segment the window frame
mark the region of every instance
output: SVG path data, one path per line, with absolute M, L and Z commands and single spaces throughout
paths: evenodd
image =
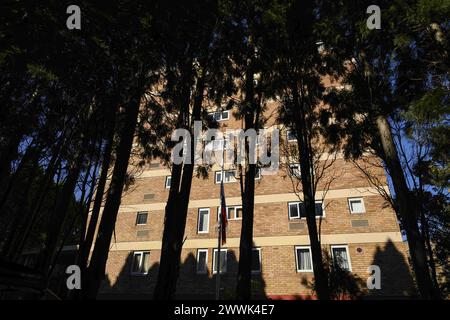
M 170 189 L 171 185 L 171 176 L 166 176 L 165 179 L 165 189 Z M 168 181 L 170 181 L 169 185 L 168 182 Z
M 242 205 L 228 205 L 230 206 L 226 206 L 227 219 L 228 221 L 233 220 L 242 220 L 242 216 L 238 218 L 236 218 L 236 209 L 242 209 Z M 232 217 L 228 217 L 228 209 L 230 209 L 233 208 L 234 210 L 234 216 Z M 221 212 L 221 206 L 220 206 L 218 207 L 217 208 L 217 221 L 219 220 L 219 216 Z
M 289 133 L 293 132 L 295 130 L 286 130 L 286 138 L 288 142 L 293 142 L 297 141 L 297 138 L 291 139 L 289 139 Z
M 144 272 L 133 272 L 135 261 L 134 257 L 137 255 L 140 255 L 139 264 L 139 270 L 140 268 L 141 270 L 143 261 L 144 253 L 148 253 L 150 257 L 150 250 L 145 250 L 141 251 L 133 251 L 133 256 L 130 273 L 132 275 L 143 276 L 148 274 L 149 270 L 148 270 Z
M 208 272 L 208 249 L 197 249 L 196 269 L 196 273 L 199 274 L 207 274 Z M 205 270 L 203 271 L 199 270 L 199 262 L 200 252 L 204 252 L 206 253 L 205 262 Z
M 313 267 L 311 246 L 295 246 L 294 254 L 295 253 L 296 271 L 298 273 L 312 273 L 314 272 Z M 309 253 L 310 262 L 311 264 L 311 269 L 299 269 L 299 264 L 297 250 L 299 250 L 300 249 L 308 249 Z
M 198 209 L 197 222 L 197 233 L 200 234 L 204 234 L 209 233 L 210 215 L 210 208 L 200 208 Z M 206 231 L 201 231 L 199 230 L 200 224 L 200 212 L 202 211 L 206 211 L 208 212 L 207 216 L 208 216 L 206 227 Z
M 366 213 L 366 211 L 363 197 L 351 197 L 347 199 L 348 201 L 348 205 L 350 213 L 351 214 L 362 214 Z M 364 210 L 360 212 L 358 211 L 354 211 L 352 210 L 351 201 L 353 200 L 361 200 L 361 204 L 363 209 Z
M 207 115 L 212 117 L 212 120 L 214 120 L 218 122 L 222 121 L 226 121 L 230 119 L 229 110 L 224 110 L 222 111 L 216 111 L 208 113 L 209 114 Z M 225 112 L 227 114 L 226 118 L 222 116 Z M 219 114 L 219 119 L 216 119 L 216 115 Z
M 262 177 L 261 172 L 261 168 L 259 167 L 257 167 L 255 171 L 255 180 L 261 180 Z
M 235 169 L 232 169 L 228 170 L 223 170 L 223 175 L 222 177 L 221 175 L 221 180 L 219 182 L 217 178 L 218 174 L 220 174 L 222 175 L 222 170 L 216 171 L 215 172 L 215 184 L 220 184 L 222 180 L 226 174 L 226 172 L 233 171 L 234 173 L 233 177 L 233 181 L 223 181 L 224 185 L 226 183 L 235 183 L 237 180 L 235 176 L 236 175 L 236 171 Z
M 301 177 L 301 171 L 300 164 L 298 163 L 293 163 L 289 164 L 289 174 L 291 177 L 295 177 L 300 179 Z M 296 166 L 298 170 L 298 175 L 294 174 L 294 169 L 293 171 L 292 166 Z
M 225 252 L 225 257 L 226 261 L 225 266 L 225 270 L 221 270 L 220 274 L 228 273 L 227 272 L 228 268 L 228 249 L 226 248 L 221 248 L 220 250 L 221 252 Z M 215 268 L 216 257 L 215 252 L 218 252 L 218 249 L 214 248 L 213 251 L 213 258 L 212 272 L 213 274 L 217 274 L 217 270 L 214 270 Z M 221 258 L 221 262 L 222 264 L 222 260 Z
M 254 274 L 258 274 L 262 273 L 262 259 L 261 248 L 259 247 L 255 247 L 257 248 L 252 248 L 252 254 L 254 250 L 258 252 L 259 264 L 259 270 L 253 270 L 252 268 L 251 273 Z M 252 264 L 251 269 L 253 266 Z
M 334 253 L 333 249 L 338 248 L 344 248 L 346 251 L 348 261 L 347 262 L 349 267 L 348 271 L 347 269 L 343 269 L 350 272 L 352 272 L 352 266 L 351 262 L 350 253 L 348 245 L 330 245 L 331 257 L 334 265 L 335 263 Z
M 288 204 L 288 216 L 289 220 L 304 219 L 306 219 L 306 217 L 301 217 L 300 203 L 301 204 L 305 203 L 301 201 L 289 201 Z M 315 204 L 321 203 L 322 205 L 322 214 L 321 216 L 315 215 L 315 218 L 318 219 L 322 219 L 326 217 L 326 213 L 325 211 L 324 204 L 323 200 L 315 200 Z M 292 204 L 297 204 L 298 217 L 291 217 L 291 209 L 290 205 Z
M 146 225 L 148 221 L 148 211 L 138 211 L 136 215 L 136 220 L 135 225 L 137 226 L 142 225 Z M 145 223 L 138 223 L 139 221 L 139 215 L 141 215 L 144 214 L 146 215 Z

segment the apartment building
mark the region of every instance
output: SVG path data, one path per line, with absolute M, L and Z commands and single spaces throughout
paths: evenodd
M 342 155 L 338 154 L 326 171 L 326 176 L 334 178 L 319 181 L 316 196 L 316 209 L 317 223 L 323 248 L 328 253 L 331 263 L 338 263 L 341 268 L 349 271 L 352 281 L 363 287 L 365 297 L 406 297 L 413 294 L 413 282 L 408 261 L 408 248 L 402 237 L 395 213 L 379 192 L 353 163 L 343 159 Z M 256 179 L 254 227 L 253 274 L 252 286 L 255 297 L 266 297 L 274 299 L 307 299 L 314 298 L 311 286 L 313 274 L 308 232 L 301 200 L 301 184 L 298 178 L 300 168 L 294 163 L 286 163 L 285 157 L 281 157 L 282 166 L 276 175 L 258 174 Z M 145 169 L 138 170 L 129 165 L 135 180 L 124 192 L 111 245 L 106 271 L 108 277 L 100 291 L 101 296 L 112 298 L 151 298 L 156 283 L 164 222 L 164 211 L 170 186 L 170 170 L 157 160 L 153 160 Z M 219 165 L 214 165 L 206 178 L 193 176 L 192 186 L 178 283 L 177 296 L 181 298 L 214 298 L 215 288 L 217 249 L 217 223 L 220 201 L 220 181 L 224 179 L 228 219 L 227 240 L 221 251 L 221 298 L 229 298 L 234 295 L 239 255 L 239 241 L 242 218 L 242 204 L 240 186 L 234 166 L 225 166 L 224 175 Z M 221 110 L 211 114 L 223 128 L 237 129 L 242 127 L 241 121 L 234 118 L 232 110 Z M 366 284 L 370 265 L 380 266 L 381 289 L 368 290 Z M 278 126 L 281 130 L 280 139 L 288 145 L 296 143 L 295 136 L 288 129 Z M 388 192 L 385 174 L 381 167 L 374 167 L 371 173 L 384 182 L 382 187 Z M 269 110 L 275 110 L 277 104 L 273 101 Z M 277 126 L 273 120 L 270 126 Z

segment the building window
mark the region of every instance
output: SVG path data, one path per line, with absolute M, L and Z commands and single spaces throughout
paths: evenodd
M 223 171 L 224 179 L 224 183 L 227 183 L 236 182 L 236 176 L 235 178 L 236 170 L 225 170 Z M 222 171 L 216 171 L 215 174 L 215 183 L 221 183 L 222 179 Z
M 256 168 L 255 175 L 255 180 L 257 180 L 261 179 L 261 168 L 257 167 L 259 168 Z
M 295 247 L 296 259 L 296 266 L 297 272 L 313 272 L 313 267 L 312 262 L 311 251 L 310 247 L 306 246 L 298 246 L 300 247 Z
M 325 216 L 325 212 L 323 206 L 323 202 L 321 201 L 316 201 L 315 204 L 315 213 L 316 217 L 323 217 Z
M 197 266 L 196 271 L 197 269 L 197 274 L 206 274 L 207 272 L 207 267 L 208 253 L 208 249 L 198 249 L 197 254 Z
M 226 207 L 227 219 L 230 220 L 238 220 L 242 219 L 242 206 L 228 206 Z M 218 213 L 217 217 L 219 218 L 221 207 L 218 207 Z
M 334 246 L 331 246 L 331 250 L 333 262 L 335 266 L 337 266 L 341 269 L 349 271 L 351 271 L 351 264 L 349 255 L 348 250 L 348 246 L 344 245 L 338 245 Z
M 225 273 L 227 270 L 227 249 L 221 249 L 220 254 L 220 273 Z M 213 273 L 217 273 L 217 258 L 218 250 L 216 249 L 214 249 L 213 260 Z
M 297 141 L 296 134 L 295 136 L 295 131 L 291 130 L 287 130 L 287 139 L 289 142 L 293 141 Z
M 148 273 L 149 269 L 150 261 L 149 262 L 150 252 L 148 251 L 139 251 L 133 253 L 133 259 L 132 263 L 131 274 L 138 275 L 144 275 Z
M 170 188 L 171 184 L 171 176 L 166 176 L 165 183 L 165 188 Z
M 252 251 L 252 264 L 251 268 L 252 273 L 260 273 L 261 271 L 261 249 L 259 248 L 253 248 Z
M 148 213 L 149 212 L 138 212 L 137 214 L 136 221 L 136 225 L 145 225 L 147 223 Z
M 303 202 L 289 202 L 288 205 L 288 209 L 289 219 L 295 219 L 306 218 L 306 211 L 305 206 Z M 316 218 L 324 217 L 325 216 L 325 212 L 323 208 L 323 202 L 321 201 L 316 201 L 315 206 L 315 214 Z
M 221 111 L 209 113 L 209 115 L 208 115 L 211 120 L 219 121 L 228 120 L 229 118 L 229 111 L 227 110 L 225 111 Z
M 208 233 L 209 231 L 209 219 L 210 209 L 208 208 L 200 208 L 198 212 L 198 233 Z
M 365 208 L 363 200 L 363 198 L 349 198 L 348 201 L 349 206 L 350 210 L 350 213 L 354 214 L 359 213 L 365 213 Z
M 219 138 L 207 142 L 205 146 L 205 151 L 220 151 L 230 149 L 230 144 L 229 140 L 223 138 Z
M 302 217 L 306 217 L 305 213 L 304 212 L 304 208 L 303 203 L 297 202 L 292 202 L 288 204 L 289 219 L 297 219 Z
M 301 175 L 300 166 L 297 162 L 297 164 L 289 164 L 289 175 L 297 178 L 301 178 Z

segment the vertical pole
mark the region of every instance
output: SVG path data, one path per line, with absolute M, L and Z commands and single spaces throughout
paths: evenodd
M 220 300 L 220 261 L 221 239 L 221 214 L 219 214 L 218 235 L 218 250 L 216 262 L 216 300 Z
M 220 210 L 218 216 L 218 249 L 216 263 L 217 261 L 216 270 L 216 300 L 220 300 L 220 284 L 221 252 L 221 244 L 222 238 L 221 240 L 222 226 L 223 228 L 222 221 L 222 210 L 227 208 L 222 208 L 222 192 L 220 192 L 220 195 L 219 200 L 220 204 L 219 206 Z M 223 185 L 224 177 L 224 162 L 225 138 L 223 138 L 222 147 L 222 155 L 221 178 L 221 185 Z M 221 189 L 222 191 L 222 186 Z

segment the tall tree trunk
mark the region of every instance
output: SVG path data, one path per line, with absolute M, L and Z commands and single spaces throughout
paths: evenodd
M 315 212 L 315 191 L 313 177 L 313 171 L 314 169 L 312 161 L 311 138 L 311 128 L 308 122 L 305 109 L 304 95 L 300 96 L 296 84 L 293 89 L 295 106 L 294 113 L 295 128 L 297 135 L 297 142 L 299 153 L 303 200 L 306 213 L 307 226 L 311 249 L 315 286 L 318 299 L 323 300 L 330 300 L 330 295 L 328 281 L 328 276 L 324 268 L 321 244 L 320 244 Z
M 256 164 L 250 164 L 250 153 L 249 142 L 245 141 L 245 147 L 246 169 L 245 176 L 244 189 L 242 193 L 244 197 L 242 198 L 243 212 L 239 251 L 239 259 L 236 292 L 237 299 L 246 300 L 251 299 L 251 274 L 252 260 L 253 238 L 254 212 L 254 200 L 255 184 Z M 250 106 L 250 110 L 245 110 L 244 120 L 245 130 L 252 129 L 257 129 L 259 114 L 259 106 L 255 101 L 254 92 L 254 75 L 252 67 L 247 70 L 247 74 L 245 85 L 246 103 Z
M 110 165 L 111 164 L 112 152 L 114 141 L 115 125 L 115 120 L 111 124 L 108 134 L 105 147 L 103 153 L 103 157 L 101 171 L 97 186 L 93 207 L 87 231 L 82 242 L 81 241 L 77 259 L 77 264 L 80 268 L 82 279 L 82 287 L 84 288 L 86 285 L 85 281 L 86 279 L 85 275 L 87 267 L 87 263 L 91 249 L 95 233 L 97 226 L 104 193 Z M 116 113 L 114 110 L 114 116 Z M 84 233 L 84 230 L 80 231 Z
M 191 142 L 190 164 L 176 165 L 173 166 L 170 191 L 165 211 L 165 218 L 161 252 L 161 256 L 157 282 L 154 293 L 155 300 L 169 300 L 174 298 L 178 276 L 187 215 L 194 168 L 194 151 L 195 137 Z M 192 137 L 193 125 L 194 122 L 200 120 L 201 111 L 203 100 L 205 84 L 204 75 L 198 79 L 195 92 L 196 92 L 192 114 L 192 123 L 190 127 Z M 189 115 L 189 98 L 185 102 L 184 113 Z M 190 95 L 189 90 L 184 93 L 186 99 Z M 179 115 L 183 118 L 183 112 Z
M 129 160 L 137 121 L 141 98 L 143 91 L 141 78 L 137 85 L 137 89 L 127 104 L 125 111 L 122 128 L 120 130 L 120 140 L 117 151 L 117 157 L 111 179 L 104 208 L 102 215 L 96 240 L 90 263 L 86 275 L 86 283 L 83 289 L 83 297 L 89 299 L 95 299 L 101 284 L 105 276 L 105 271 L 111 239 L 114 229 L 120 204 Z
M 395 191 L 399 207 L 399 211 L 406 234 L 409 246 L 409 250 L 413 268 L 418 288 L 422 298 L 427 299 L 438 298 L 434 292 L 429 270 L 427 263 L 427 257 L 424 242 L 419 231 L 418 220 L 420 215 L 419 208 L 416 204 L 408 188 L 402 168 L 392 136 L 391 129 L 388 121 L 385 116 L 380 115 L 376 119 L 376 124 L 381 141 L 384 155 L 384 160 L 389 171 Z
M 428 256 L 428 261 L 434 288 L 435 292 L 435 295 L 441 297 L 440 289 L 439 284 L 437 277 L 436 265 L 435 263 L 433 249 L 430 238 L 429 227 L 429 225 L 424 213 L 422 209 L 421 212 L 421 231 L 424 238 L 425 243 Z
M 74 192 L 82 169 L 84 158 L 84 150 L 88 144 L 89 138 L 86 136 L 82 138 L 83 141 L 80 146 L 80 151 L 69 168 L 66 180 L 64 183 L 60 197 L 58 197 L 58 201 L 55 209 L 51 216 L 48 227 L 48 233 L 46 238 L 45 245 L 40 257 L 39 268 L 41 270 L 46 274 L 48 273 L 50 265 L 55 255 L 62 230 L 68 214 L 68 209 L 74 197 Z
M 245 173 L 244 192 L 243 202 L 243 212 L 241 233 L 240 237 L 239 256 L 238 274 L 236 291 L 237 299 L 246 300 L 251 299 L 251 273 L 252 261 L 253 239 L 254 209 L 254 200 L 255 182 L 256 164 L 249 164 Z

